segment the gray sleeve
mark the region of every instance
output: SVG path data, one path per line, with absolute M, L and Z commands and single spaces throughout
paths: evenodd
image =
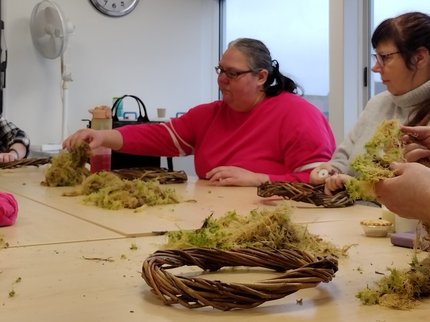
M 375 96 L 368 102 L 365 108 L 361 113 L 358 120 L 335 151 L 330 162 L 329 163 L 343 173 L 353 176 L 356 174 L 354 172 L 350 167 L 351 162 L 359 155 L 363 154 L 365 151 L 365 145 L 373 135 L 378 124 L 385 119 L 389 119 L 393 117 L 392 112 L 393 108 L 387 95 L 383 95 Z

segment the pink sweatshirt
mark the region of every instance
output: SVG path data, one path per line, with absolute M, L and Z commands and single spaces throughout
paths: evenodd
M 254 172 L 268 174 L 271 181 L 309 182 L 309 171 L 319 163 L 329 161 L 335 148 L 334 138 L 326 118 L 316 107 L 298 95 L 285 92 L 277 96 L 266 98 L 249 112 L 237 112 L 231 109 L 221 100 L 191 108 L 187 113 L 166 123 L 156 124 L 156 123 L 126 126 L 116 129 L 122 134 L 124 142 L 121 152 L 146 155 L 163 156 L 181 156 L 194 154 L 195 171 L 199 178 L 204 178 L 208 171 L 218 166 L 237 166 Z

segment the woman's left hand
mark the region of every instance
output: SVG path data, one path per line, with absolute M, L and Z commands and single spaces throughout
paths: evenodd
M 405 159 L 409 162 L 415 162 L 421 159 L 430 157 L 430 126 L 420 126 L 412 127 L 402 126 L 401 130 L 406 134 L 402 138 L 404 145 L 404 153 Z
M 0 154 L 0 163 L 5 163 L 15 161 L 19 159 L 17 153 L 14 151 L 9 151 L 11 152 L 1 153 Z
M 206 177 L 212 185 L 221 186 L 258 186 L 266 182 L 270 181 L 268 175 L 260 173 L 255 173 L 244 169 L 239 167 L 231 166 L 221 166 L 213 169 L 209 171 L 206 175 Z

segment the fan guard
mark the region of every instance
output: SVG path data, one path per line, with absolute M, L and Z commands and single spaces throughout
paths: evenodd
M 68 36 L 73 30 L 73 26 L 66 21 L 65 17 L 60 8 L 55 2 L 48 0 L 44 0 L 36 5 L 33 9 L 30 22 L 30 28 L 32 40 L 35 47 L 43 56 L 50 59 L 54 59 L 62 55 L 67 48 Z
M 68 96 L 68 83 L 72 81 L 72 77 L 67 64 L 65 62 L 64 56 L 68 43 L 69 36 L 74 30 L 74 25 L 67 20 L 60 7 L 54 1 L 44 0 L 35 5 L 32 11 L 30 21 L 30 30 L 33 43 L 35 47 L 44 58 L 52 59 L 61 58 L 61 67 L 60 65 L 62 86 L 61 98 L 63 107 L 62 112 L 62 140 L 66 139 L 67 133 Z

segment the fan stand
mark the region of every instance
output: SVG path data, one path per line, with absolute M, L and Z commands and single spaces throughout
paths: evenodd
M 70 70 L 69 72 L 67 66 L 64 62 L 64 55 L 61 55 L 61 67 L 62 89 L 62 98 L 61 96 L 62 104 L 62 141 L 63 141 L 67 138 L 68 134 L 67 128 L 68 120 L 68 92 L 69 84 L 72 80 L 73 82 L 72 76 Z
M 60 144 L 42 144 L 41 149 L 42 152 L 49 152 L 54 153 L 62 149 L 61 143 L 66 139 L 68 133 L 67 129 L 68 119 L 68 94 L 69 84 L 72 80 L 71 72 L 65 62 L 65 54 L 67 50 L 67 40 L 69 36 L 74 30 L 74 25 L 67 19 L 59 6 L 53 0 L 41 0 L 33 9 L 30 21 L 31 34 L 33 42 L 35 46 L 43 56 L 49 59 L 55 59 L 60 57 L 61 81 L 61 93 L 60 95 L 62 107 L 61 126 L 61 140 Z M 55 42 L 52 48 L 52 43 L 51 39 Z M 48 37 L 49 43 L 46 42 L 46 37 Z

